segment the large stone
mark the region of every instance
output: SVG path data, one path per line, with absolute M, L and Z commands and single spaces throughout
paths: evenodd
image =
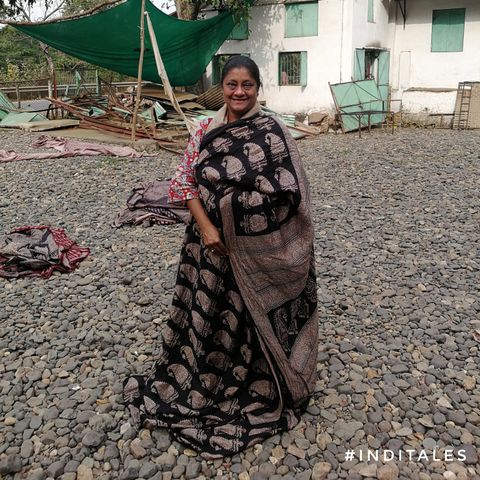
M 334 426 L 334 434 L 341 439 L 347 441 L 354 437 L 355 433 L 363 427 L 362 423 L 358 421 L 346 422 L 343 420 L 338 420 Z
M 29 459 L 33 454 L 34 450 L 34 446 L 32 441 L 28 439 L 23 442 L 21 446 L 20 453 L 21 457 L 25 459 Z
M 376 472 L 378 480 L 394 480 L 398 479 L 399 473 L 399 469 L 395 463 L 393 462 L 389 462 L 377 469 L 377 472 Z
M 48 466 L 47 471 L 49 477 L 57 478 L 58 477 L 63 474 L 66 462 L 64 460 L 61 460 L 54 462 Z
M 142 465 L 139 473 L 139 477 L 142 478 L 149 479 L 154 475 L 156 474 L 158 469 L 157 465 L 154 464 L 150 462 L 148 462 Z
M 82 444 L 87 447 L 98 447 L 103 441 L 105 437 L 105 436 L 102 432 L 98 432 L 91 430 L 86 430 L 86 432 L 83 437 L 82 440 Z
M 5 475 L 18 472 L 22 469 L 22 461 L 19 455 L 10 455 L 5 457 L 0 460 L 0 475 Z
M 332 464 L 325 462 L 319 462 L 314 465 L 312 472 L 312 480 L 325 480 L 330 472 L 332 468 Z
M 201 470 L 201 464 L 197 461 L 193 459 L 191 459 L 187 465 L 186 467 L 186 471 L 185 473 L 186 479 L 194 479 L 198 478 L 198 476 Z
M 146 456 L 147 452 L 143 447 L 141 444 L 141 440 L 137 438 L 131 442 L 130 446 L 130 450 L 134 458 L 138 459 L 142 458 Z
M 93 480 L 94 478 L 92 469 L 86 465 L 80 464 L 77 469 L 77 480 Z

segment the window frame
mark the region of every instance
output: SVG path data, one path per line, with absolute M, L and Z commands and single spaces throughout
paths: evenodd
M 278 53 L 278 83 L 280 87 L 296 86 L 307 87 L 308 71 L 308 58 L 307 51 L 284 51 Z M 281 57 L 284 55 L 291 55 L 293 54 L 299 54 L 300 58 L 300 68 L 299 83 L 282 83 L 282 72 L 281 68 L 282 64 Z

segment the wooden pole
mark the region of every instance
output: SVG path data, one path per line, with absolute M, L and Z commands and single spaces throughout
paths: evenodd
M 141 99 L 141 91 L 142 77 L 143 67 L 144 51 L 145 47 L 144 42 L 144 27 L 145 5 L 145 0 L 142 0 L 141 7 L 140 30 L 140 53 L 138 67 L 138 73 L 136 93 L 136 98 L 134 111 L 132 121 L 132 133 L 131 138 L 132 142 L 135 142 L 136 136 L 136 126 L 139 107 Z
M 21 108 L 20 90 L 19 84 L 17 83 L 15 88 L 16 88 L 17 106 L 17 108 Z
M 151 20 L 147 11 L 146 15 L 147 19 L 147 26 L 153 51 L 158 73 L 162 81 L 165 90 L 174 108 L 184 121 L 190 134 L 194 134 L 195 128 L 194 123 L 186 117 L 185 113 L 183 112 L 170 84 L 166 70 L 162 60 L 157 41 Z

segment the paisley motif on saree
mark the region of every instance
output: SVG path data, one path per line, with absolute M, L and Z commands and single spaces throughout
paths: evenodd
M 203 139 L 196 172 L 199 194 L 209 217 L 222 233 L 230 256 L 223 258 L 206 250 L 194 220 L 187 227 L 170 317 L 163 331 L 163 350 L 150 378 L 132 376 L 125 382 L 124 397 L 134 418 L 147 427 L 166 426 L 178 440 L 201 452 L 206 459 L 234 454 L 296 424 L 295 408 L 307 399 L 315 388 L 318 326 L 313 249 L 313 230 L 309 208 L 308 186 L 295 143 L 283 125 L 273 117 L 258 113 L 250 117 L 210 130 Z

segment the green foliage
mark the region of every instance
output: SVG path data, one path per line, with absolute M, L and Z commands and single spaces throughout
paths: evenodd
M 20 13 L 20 7 L 24 5 L 31 5 L 35 4 L 37 0 L 0 0 L 0 18 L 12 17 Z M 49 4 L 48 0 L 44 0 L 46 1 L 44 3 Z
M 49 77 L 48 65 L 44 54 L 41 49 L 38 41 L 22 33 L 10 26 L 8 26 L 0 30 L 0 81 L 31 80 Z M 123 81 L 126 77 L 120 74 L 96 67 L 49 47 L 49 51 L 56 69 L 57 70 L 76 70 L 97 69 L 101 78 L 107 81 Z
M 63 15 L 67 16 L 87 11 L 100 4 L 105 3 L 104 0 L 66 0 L 64 7 L 62 11 Z
M 16 30 L 12 26 L 7 26 L 0 31 L 0 78 L 7 80 L 16 80 L 27 77 L 30 78 L 38 78 L 48 76 L 47 71 L 47 64 L 37 41 Z M 12 78 L 14 70 L 15 71 L 18 78 Z
M 237 20 L 241 20 L 248 19 L 249 15 L 249 10 L 254 1 L 255 0 L 175 0 L 176 8 L 180 18 L 192 20 L 196 19 L 202 8 L 209 7 L 209 6 L 221 11 L 226 10 L 231 10 Z
M 210 5 L 216 9 L 221 10 L 231 10 L 237 19 L 248 19 L 249 15 L 249 10 L 252 4 L 254 3 L 253 0 L 249 1 L 241 0 L 209 0 L 204 3 Z

